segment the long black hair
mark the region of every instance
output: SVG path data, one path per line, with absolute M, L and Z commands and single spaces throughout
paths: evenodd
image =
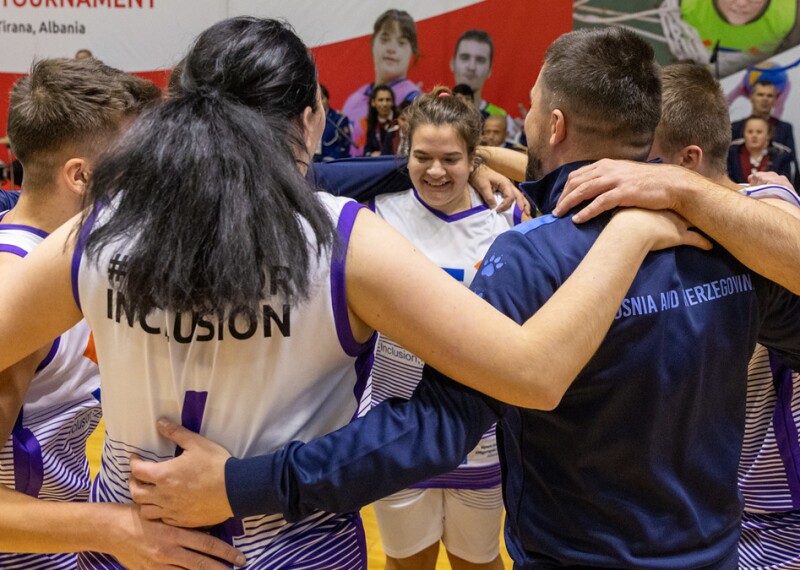
M 179 66 L 180 77 L 172 82 L 171 97 L 158 108 L 141 116 L 112 150 L 98 162 L 89 193 L 92 203 L 110 205 L 113 214 L 90 234 L 85 248 L 90 260 L 121 238 L 130 238 L 126 276 L 119 288 L 134 315 L 145 315 L 154 309 L 221 314 L 243 311 L 253 314 L 259 307 L 270 271 L 282 271 L 276 291 L 296 301 L 307 296 L 314 243 L 317 256 L 336 241 L 333 222 L 298 169 L 297 162 L 307 160 L 301 118 L 307 106 L 319 113 L 317 71 L 308 50 L 287 24 L 275 20 L 240 17 L 219 22 L 202 33 Z

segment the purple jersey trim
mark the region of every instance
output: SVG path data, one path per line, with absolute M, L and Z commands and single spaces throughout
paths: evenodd
M 458 221 L 474 214 L 489 209 L 486 205 L 482 204 L 461 212 L 451 215 L 446 214 L 431 207 L 421 199 L 416 189 L 413 189 L 413 194 L 418 201 L 428 210 L 433 214 L 442 220 L 448 223 Z
M 20 247 L 8 244 L 0 244 L 0 253 L 8 253 L 16 255 L 24 258 L 28 252 Z
M 375 196 L 368 201 L 367 205 L 368 209 L 372 211 L 374 214 L 376 211 L 376 201 Z
M 71 280 L 73 297 L 78 308 L 82 313 L 82 308 L 79 293 L 79 285 L 78 281 L 80 265 L 81 260 L 88 236 L 91 231 L 99 212 L 99 206 L 96 206 L 87 218 L 80 229 L 73 254 L 71 269 Z
M 16 230 L 28 232 L 38 236 L 44 238 L 48 237 L 48 233 L 40 229 L 30 226 L 26 225 L 14 224 L 0 224 L 0 229 Z
M 331 292 L 335 326 L 340 344 L 347 355 L 355 357 L 360 355 L 373 345 L 376 334 L 372 335 L 368 341 L 362 344 L 353 337 L 351 325 L 349 320 L 346 291 L 345 268 L 347 251 L 352 230 L 357 214 L 364 206 L 355 202 L 349 202 L 342 208 L 337 226 L 340 242 L 337 246 L 331 261 Z
M 513 225 L 517 225 L 521 223 L 522 221 L 522 217 L 523 211 L 519 208 L 518 204 L 515 203 L 513 207 Z
M 35 372 L 38 373 L 45 369 L 53 360 L 58 350 L 60 343 L 60 335 L 54 341 L 48 353 L 45 357 L 36 368 Z
M 798 453 L 798 427 L 794 420 L 791 406 L 793 391 L 793 385 L 792 370 L 783 364 L 781 360 L 770 351 L 769 359 L 775 385 L 777 400 L 773 415 L 773 423 L 776 440 L 782 462 L 786 471 L 788 487 L 795 509 L 800 508 L 800 453 Z
M 793 192 L 784 186 L 776 185 L 770 185 L 768 186 L 763 186 L 750 190 L 746 188 L 744 192 L 747 197 L 756 197 L 760 193 L 768 192 L 772 195 L 771 191 L 778 190 L 783 197 L 788 199 L 784 200 L 793 203 L 800 208 L 800 198 Z

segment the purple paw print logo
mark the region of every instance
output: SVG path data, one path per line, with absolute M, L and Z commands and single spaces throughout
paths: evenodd
M 495 272 L 501 268 L 504 264 L 501 260 L 503 256 L 497 256 L 491 255 L 488 259 L 484 260 L 483 265 L 481 271 L 481 275 L 484 276 L 489 277 L 493 276 Z

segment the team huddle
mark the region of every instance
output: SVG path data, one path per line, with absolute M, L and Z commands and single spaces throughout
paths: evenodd
M 6 443 L 0 461 L 0 568 L 143 568 L 364 569 L 367 562 L 359 508 L 373 502 L 390 568 L 433 568 L 441 541 L 454 568 L 503 568 L 498 541 L 504 511 L 506 545 L 516 568 L 800 568 L 800 376 L 800 201 L 785 178 L 762 174 L 739 186 L 726 175 L 731 125 L 725 99 L 708 70 L 690 63 L 659 67 L 647 42 L 621 27 L 564 33 L 547 50 L 525 120 L 526 153 L 481 147 L 482 119 L 475 105 L 441 86 L 408 101 L 402 133 L 408 157 L 311 165 L 327 123 L 316 67 L 306 46 L 285 22 L 238 16 L 204 30 L 175 69 L 165 98 L 155 86 L 90 58 L 39 60 L 11 92 L 8 133 L 25 173 L 19 200 L 0 217 L 0 419 Z M 323 189 L 330 179 L 395 176 L 401 162 L 408 171 L 360 203 Z M 512 175 L 533 207 L 491 208 L 487 167 Z M 100 474 L 90 483 L 84 443 L 100 419 L 100 400 L 106 430 Z

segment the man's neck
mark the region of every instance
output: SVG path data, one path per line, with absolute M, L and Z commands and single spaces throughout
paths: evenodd
M 53 192 L 31 190 L 27 191 L 25 186 L 23 185 L 19 200 L 15 206 L 3 219 L 4 224 L 14 224 L 30 226 L 39 229 L 48 233 L 52 232 L 79 212 L 79 206 L 74 198 L 70 197 L 65 199 L 57 193 Z
M 483 102 L 481 95 L 482 89 L 481 90 L 473 91 L 473 99 L 474 103 L 478 109 L 480 109 Z
M 739 191 L 741 189 L 741 185 L 738 184 L 730 179 L 726 173 L 722 173 L 715 175 L 707 176 L 707 178 L 716 184 L 727 188 L 735 191 Z

